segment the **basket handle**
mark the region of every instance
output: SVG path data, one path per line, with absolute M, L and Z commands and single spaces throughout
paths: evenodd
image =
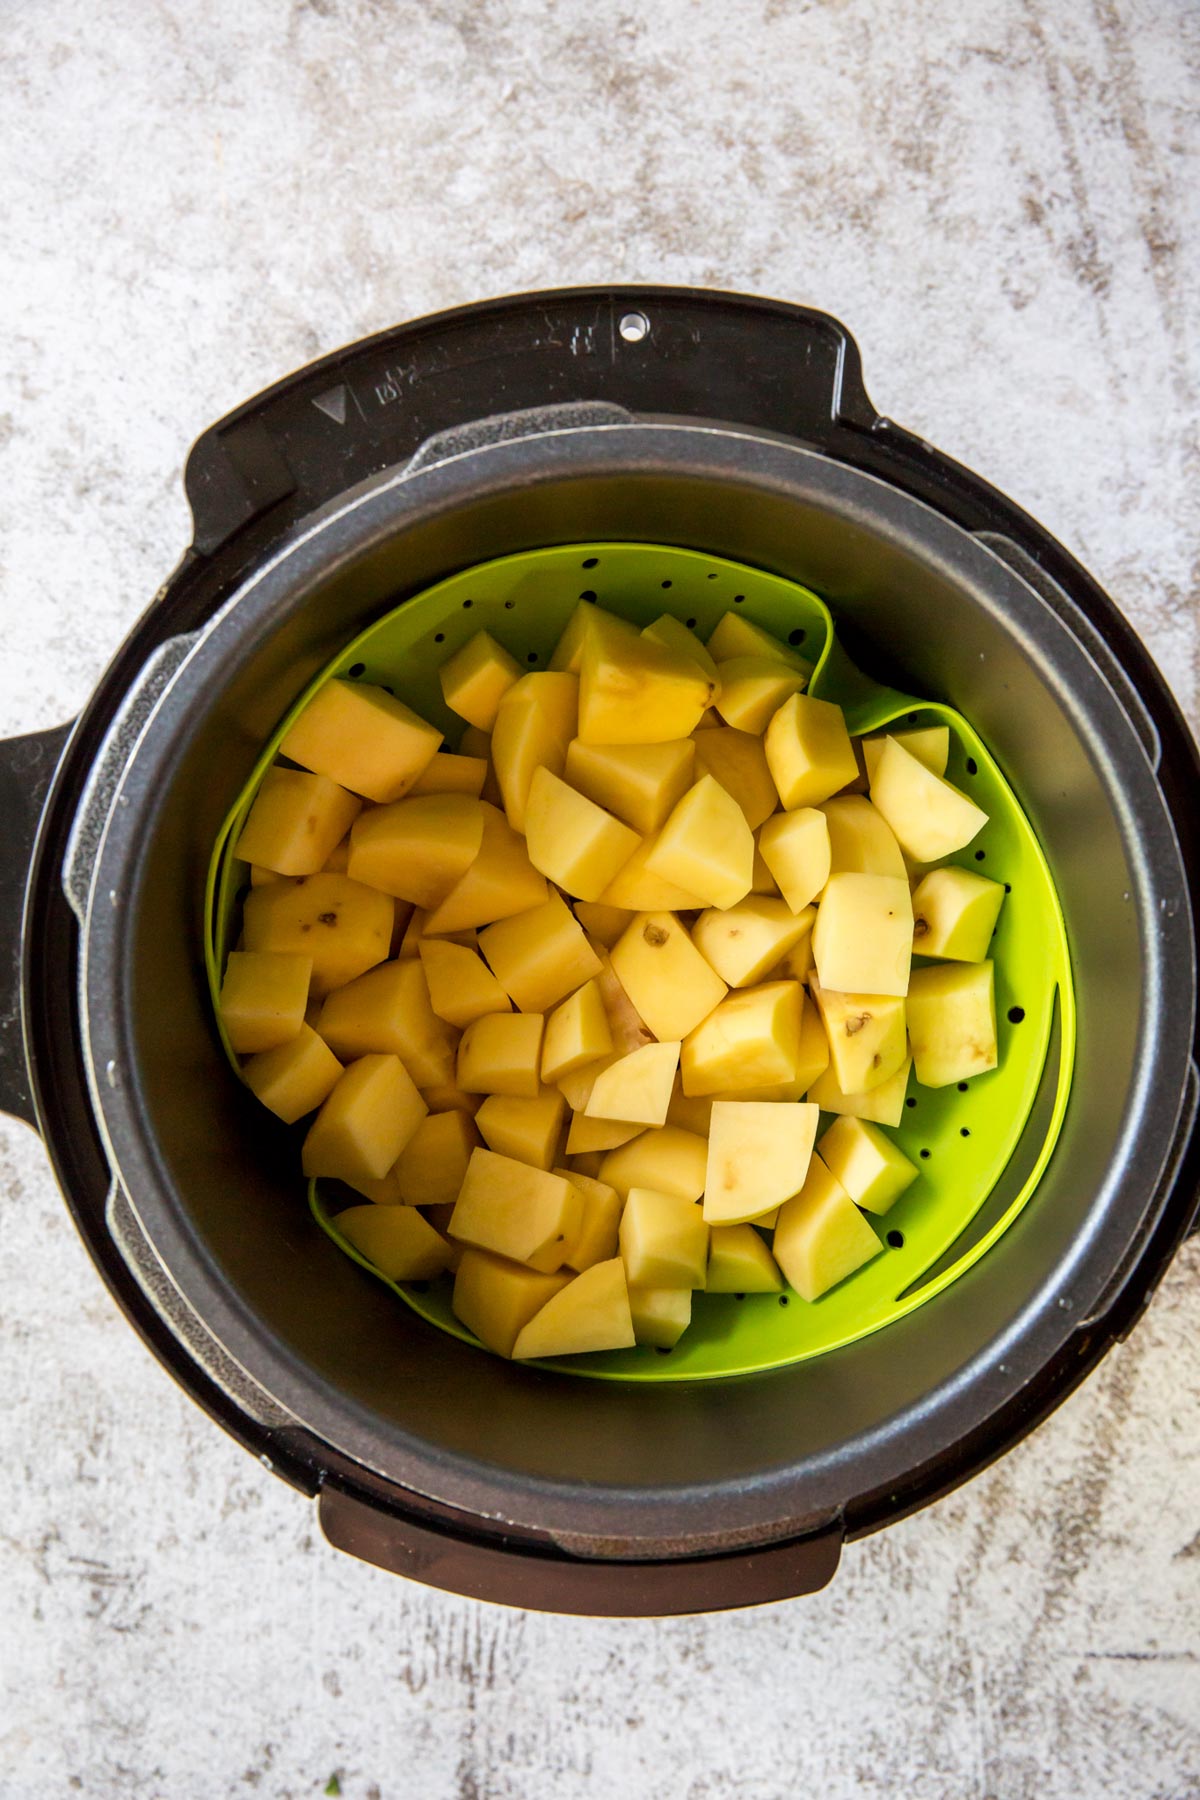
M 22 1019 L 23 921 L 25 898 L 45 801 L 73 724 L 68 723 L 40 732 L 0 741 L 0 816 L 5 832 L 4 854 L 0 859 L 0 1111 L 36 1126 L 36 1114 L 28 1068 Z

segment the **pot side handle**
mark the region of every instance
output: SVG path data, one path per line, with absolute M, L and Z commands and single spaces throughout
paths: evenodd
M 73 722 L 39 732 L 0 741 L 0 826 L 4 833 L 3 853 L 0 857 L 0 1111 L 36 1126 L 36 1115 L 29 1076 L 22 1019 L 23 925 L 26 894 L 44 805 Z

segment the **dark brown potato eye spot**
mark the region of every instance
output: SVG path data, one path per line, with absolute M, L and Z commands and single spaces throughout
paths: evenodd
M 668 942 L 669 933 L 661 927 L 648 923 L 644 928 L 643 934 L 644 940 L 650 947 L 660 947 Z
M 336 925 L 338 921 L 338 914 L 334 911 L 328 911 L 318 914 L 318 922 L 328 926 Z
M 847 1036 L 854 1036 L 865 1027 L 871 1020 L 873 1015 L 868 1012 L 864 1012 L 860 1015 L 848 1017 L 845 1022 L 845 1032 Z
M 881 1065 L 882 1058 L 877 1052 L 873 1057 L 872 1067 L 877 1068 Z
M 914 938 L 923 936 L 927 934 L 929 930 L 928 922 L 922 917 L 918 917 L 914 922 Z
M 311 922 L 303 922 L 300 926 L 301 933 L 307 933 L 311 931 L 312 927 Z

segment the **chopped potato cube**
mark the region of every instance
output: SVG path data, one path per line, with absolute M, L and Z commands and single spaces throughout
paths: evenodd
M 573 1158 L 587 1153 L 608 1151 L 626 1143 L 641 1134 L 645 1128 L 641 1124 L 588 1118 L 585 1113 L 577 1112 L 572 1117 L 567 1136 L 566 1153 Z
M 820 812 L 827 822 L 830 844 L 830 873 L 869 873 L 907 879 L 903 855 L 893 833 L 882 816 L 864 795 L 840 795 L 820 806 Z
M 835 1077 L 840 1088 L 847 1093 L 867 1092 L 890 1079 L 907 1059 L 906 1012 L 904 1000 L 892 996 L 842 993 L 824 989 L 815 977 L 810 978 L 810 990 L 825 1027 Z
M 284 757 L 372 801 L 386 803 L 401 798 L 432 759 L 442 741 L 442 734 L 381 687 L 351 680 L 334 679 L 325 683 L 286 731 L 279 748 Z
M 334 1219 L 335 1229 L 386 1278 L 396 1282 L 428 1280 L 441 1273 L 451 1263 L 453 1248 L 415 1208 L 401 1206 L 385 1207 L 366 1205 L 347 1208 Z
M 446 705 L 475 728 L 488 732 L 492 730 L 502 698 L 523 674 L 520 665 L 488 632 L 480 630 L 440 667 L 439 678 Z
M 678 1039 L 645 1045 L 619 1058 L 597 1076 L 587 1103 L 586 1114 L 589 1118 L 628 1122 L 659 1127 L 665 1123 L 672 1088 L 679 1062 L 680 1044 Z
M 482 839 L 478 855 L 454 888 L 425 920 L 425 934 L 437 936 L 486 925 L 535 907 L 547 898 L 546 879 L 531 866 L 523 839 L 508 825 L 504 815 L 484 800 Z
M 260 1102 L 287 1124 L 292 1124 L 324 1102 L 342 1074 L 342 1065 L 320 1036 L 307 1024 L 302 1024 L 299 1033 L 286 1043 L 250 1057 L 242 1067 L 243 1080 Z
M 553 1172 L 569 1180 L 580 1193 L 583 1203 L 583 1216 L 578 1236 L 569 1248 L 566 1260 L 570 1267 L 580 1272 L 598 1262 L 609 1260 L 618 1254 L 618 1229 L 623 1202 L 614 1189 L 602 1181 L 572 1170 L 557 1168 Z
M 220 992 L 219 1010 L 231 1048 L 240 1055 L 267 1051 L 296 1037 L 304 1022 L 312 964 L 309 956 L 292 953 L 265 951 L 234 951 L 229 955 Z
M 437 754 L 412 784 L 409 795 L 464 794 L 478 798 L 482 795 L 488 772 L 488 760 L 484 757 L 449 753 L 443 750 Z
M 747 733 L 762 735 L 773 716 L 786 701 L 805 687 L 807 676 L 774 658 L 757 655 L 734 657 L 718 664 L 720 687 L 716 708 L 727 725 Z
M 784 900 L 752 896 L 727 909 L 708 909 L 694 922 L 693 942 L 717 973 L 733 988 L 749 986 L 771 971 L 794 945 L 811 931 L 816 914 L 811 906 L 796 915 Z
M 751 893 L 774 898 L 781 898 L 779 885 L 764 860 L 756 840 L 752 877 Z
M 635 1341 L 623 1264 L 618 1257 L 592 1265 L 551 1298 L 522 1330 L 513 1347 L 513 1359 L 523 1360 L 632 1347 Z
M 594 940 L 606 949 L 610 949 L 631 922 L 632 910 L 596 902 L 577 901 L 574 905 L 575 916 L 590 938 Z
M 490 1149 L 515 1160 L 546 1170 L 551 1168 L 558 1153 L 566 1107 L 564 1098 L 556 1088 L 548 1087 L 535 1097 L 520 1097 L 503 1094 L 488 1095 L 475 1117 L 475 1126 Z
M 462 1028 L 485 1014 L 512 1011 L 511 1000 L 477 951 L 446 940 L 423 938 L 419 946 L 420 960 L 425 972 L 433 1012 L 453 1026 Z
M 657 1038 L 664 1040 L 682 1039 L 718 1004 L 728 989 L 693 944 L 684 926 L 669 912 L 638 913 L 611 953 L 612 969 L 640 1018 Z
M 778 797 L 768 765 L 761 736 L 722 726 L 704 733 L 694 741 L 696 779 L 707 773 L 720 783 L 740 807 L 752 833 L 777 809 Z
M 246 951 L 272 951 L 306 955 L 312 960 L 311 995 L 319 998 L 363 973 L 386 958 L 390 947 L 395 907 L 394 900 L 339 873 L 320 873 L 295 880 L 283 879 L 250 891 L 243 906 L 243 932 Z
M 646 863 L 647 870 L 697 895 L 710 906 L 731 906 L 749 893 L 753 871 L 754 840 L 743 811 L 729 793 L 710 775 L 702 776 L 672 811 Z
M 584 642 L 579 667 L 579 738 L 591 744 L 657 743 L 689 737 L 714 696 L 714 682 L 695 661 L 646 638 L 618 639 L 593 633 Z
M 420 1121 L 391 1171 L 400 1203 L 410 1206 L 429 1206 L 451 1204 L 457 1199 L 472 1152 L 480 1143 L 479 1135 L 467 1112 L 456 1109 L 430 1113 Z
M 884 1246 L 841 1185 L 815 1154 L 803 1187 L 781 1209 L 773 1240 L 774 1255 L 790 1284 L 806 1301 L 814 1301 L 881 1252 Z
M 576 732 L 579 687 L 577 675 L 562 672 L 540 671 L 524 675 L 503 698 L 491 736 L 491 756 L 509 824 L 518 832 L 525 831 L 525 813 L 533 775 L 540 766 L 561 775 L 568 745 Z
M 556 893 L 541 904 L 497 923 L 480 932 L 478 946 L 504 989 L 521 1011 L 544 1013 L 601 971 L 601 962 L 569 908 Z
M 835 991 L 903 996 L 908 992 L 913 926 L 911 896 L 906 880 L 874 874 L 842 873 L 829 877 L 812 932 L 813 957 L 822 987 Z
M 640 840 L 634 831 L 543 767 L 536 770 L 530 786 L 525 817 L 527 852 L 533 865 L 573 897 L 595 902 L 640 846 Z
M 421 1091 L 432 1113 L 459 1111 L 472 1118 L 477 1114 L 483 1098 L 478 1094 L 467 1093 L 451 1081 L 421 1085 Z
M 737 1293 L 742 1294 L 776 1292 L 783 1287 L 783 1279 L 775 1260 L 763 1239 L 751 1223 L 712 1226 L 705 1290 L 711 1293 Z
M 658 834 L 645 839 L 601 895 L 600 904 L 629 912 L 669 912 L 697 909 L 705 904 L 700 898 L 659 875 L 651 873 L 647 866 L 659 843 Z
M 1003 885 L 970 871 L 947 866 L 927 873 L 913 892 L 914 950 L 923 955 L 973 963 L 985 959 L 1005 895 Z
M 911 755 L 937 776 L 944 777 L 949 757 L 950 737 L 948 726 L 941 725 L 878 734 L 860 740 L 868 783 L 874 780 L 876 767 L 888 737 L 893 737 Z
M 908 1014 L 912 1053 L 917 1079 L 923 1086 L 935 1088 L 971 1078 L 996 1067 L 998 1059 L 994 995 L 994 965 L 990 960 L 977 963 L 949 963 L 914 970 L 909 995 Z
M 712 1109 L 703 1208 L 705 1219 L 711 1224 L 731 1224 L 751 1221 L 764 1215 L 797 1192 L 805 1177 L 812 1154 L 819 1114 L 816 1105 L 799 1102 L 751 1102 L 717 1100 Z
M 435 909 L 460 881 L 481 850 L 485 809 L 481 801 L 467 794 L 436 794 L 411 798 L 369 810 L 357 820 L 351 832 L 349 871 L 351 878 L 428 910 Z
M 613 1047 L 611 1031 L 597 982 L 592 978 L 565 1000 L 547 1017 L 542 1052 L 542 1079 L 547 1082 L 556 1082 L 611 1052 Z
M 849 1116 L 840 1116 L 827 1130 L 817 1146 L 821 1160 L 858 1206 L 876 1215 L 884 1215 L 917 1177 L 918 1170 L 891 1140 L 874 1124 Z
M 338 1056 L 346 1061 L 369 1053 L 392 1053 L 398 1055 L 419 1088 L 447 1082 L 453 1077 L 455 1055 L 452 1029 L 433 1012 L 425 972 L 420 960 L 388 962 L 338 989 L 327 997 L 318 1016 L 317 1029 Z
M 369 1054 L 347 1066 L 307 1132 L 302 1151 L 303 1172 L 308 1178 L 324 1176 L 353 1181 L 357 1178 L 380 1179 L 392 1167 L 428 1109 L 398 1055 Z
M 825 1111 L 840 1115 L 855 1117 L 894 1127 L 899 1125 L 903 1116 L 905 1095 L 912 1062 L 910 1057 L 889 1080 L 866 1092 L 847 1094 L 839 1088 L 832 1065 L 828 1066 L 809 1088 L 807 1098 Z
M 601 963 L 601 968 L 596 980 L 611 1032 L 614 1054 L 623 1054 L 653 1040 L 654 1035 L 633 1004 L 628 992 L 616 973 L 609 953 L 599 947 L 597 954 Z
M 564 778 L 583 795 L 611 813 L 642 836 L 651 835 L 658 830 L 691 783 L 696 750 L 692 739 L 671 740 L 652 744 L 590 744 L 577 738 L 568 746 Z
M 543 1274 L 502 1257 L 474 1248 L 465 1248 L 456 1274 L 452 1302 L 453 1313 L 488 1348 L 499 1355 L 511 1357 L 514 1343 L 525 1325 L 572 1278 L 569 1272 Z
M 707 1138 L 710 1126 L 713 1096 L 690 1097 L 683 1093 L 681 1076 L 677 1073 L 673 1086 L 667 1116 L 667 1124 L 681 1128 L 686 1131 Z
M 710 635 L 706 646 L 717 663 L 746 656 L 764 657 L 788 665 L 808 677 L 813 666 L 800 653 L 748 619 L 744 614 L 731 609 L 724 614 Z
M 893 831 L 903 850 L 917 862 L 933 862 L 962 848 L 974 839 L 987 822 L 987 814 L 957 789 L 929 769 L 893 738 L 888 738 L 878 759 L 871 787 L 871 800 Z
M 541 1088 L 539 1073 L 544 1022 L 541 1015 L 532 1013 L 486 1015 L 465 1027 L 459 1046 L 457 1061 L 457 1083 L 464 1091 L 537 1098 Z
M 641 636 L 694 661 L 714 685 L 717 680 L 716 664 L 712 656 L 702 643 L 686 625 L 672 614 L 664 613 L 650 625 L 643 629 Z
M 322 774 L 274 766 L 265 772 L 237 843 L 235 854 L 244 861 L 286 876 L 305 876 L 321 870 L 360 812 L 362 800 Z
M 551 670 L 579 673 L 585 644 L 593 642 L 617 646 L 636 640 L 639 634 L 637 628 L 625 619 L 597 606 L 593 601 L 579 601 L 552 654 L 549 666 Z
M 784 808 L 789 811 L 802 807 L 817 806 L 858 776 L 858 765 L 840 706 L 797 693 L 780 706 L 768 722 L 764 739 L 767 760 Z
M 635 1337 L 637 1344 L 669 1349 L 677 1343 L 690 1324 L 692 1308 L 692 1290 L 688 1288 L 637 1288 L 630 1286 L 628 1294 Z
M 487 1249 L 550 1274 L 558 1269 L 576 1238 L 582 1221 L 583 1203 L 579 1191 L 568 1180 L 486 1149 L 475 1149 L 450 1222 L 451 1235 L 478 1248 Z
M 600 1169 L 600 1179 L 610 1184 L 624 1200 L 633 1187 L 650 1187 L 692 1201 L 698 1200 L 704 1190 L 708 1146 L 702 1136 L 671 1126 L 641 1132 L 634 1140 L 607 1153 Z
M 800 913 L 820 894 L 828 879 L 831 867 L 831 848 L 828 824 L 822 812 L 809 806 L 768 818 L 758 833 L 758 846 L 767 867 L 778 883 L 783 897 L 793 912 Z
M 630 1286 L 704 1288 L 710 1232 L 699 1206 L 674 1194 L 636 1186 L 629 1191 L 619 1226 L 619 1246 Z
M 683 1040 L 680 1065 L 684 1093 L 690 1097 L 739 1091 L 797 1079 L 804 995 L 800 984 L 790 979 L 732 993 Z

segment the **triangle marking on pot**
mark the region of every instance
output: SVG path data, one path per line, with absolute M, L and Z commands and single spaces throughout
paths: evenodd
M 344 383 L 338 385 L 313 398 L 312 404 L 339 426 L 345 425 L 347 413 L 347 389 Z

